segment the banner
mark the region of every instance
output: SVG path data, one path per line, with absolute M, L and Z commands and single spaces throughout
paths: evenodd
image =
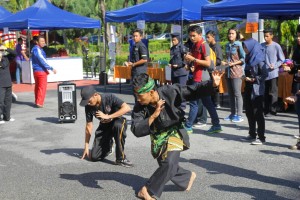
M 16 39 L 16 34 L 15 32 L 11 32 L 9 31 L 5 34 L 4 32 L 0 31 L 0 43 L 7 47 L 8 48 L 14 49 L 16 44 L 17 38 Z
M 259 17 L 259 13 L 247 13 L 246 31 L 246 33 L 254 33 L 258 32 L 258 27 Z

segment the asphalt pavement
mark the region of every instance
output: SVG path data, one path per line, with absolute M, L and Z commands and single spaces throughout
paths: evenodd
M 34 97 L 33 92 L 24 92 L 18 93 L 18 101 L 12 105 L 12 117 L 17 120 L 0 125 L 0 200 L 7 200 L 59 200 L 92 199 L 103 200 L 132 200 L 137 199 L 135 194 L 157 168 L 157 163 L 150 154 L 150 137 L 137 138 L 130 132 L 130 114 L 126 115 L 128 125 L 125 151 L 128 159 L 134 163 L 134 168 L 126 168 L 114 165 L 115 155 L 111 155 L 103 162 L 92 162 L 80 159 L 84 145 L 85 116 L 83 107 L 77 107 L 78 117 L 75 123 L 58 123 L 58 99 L 56 90 L 49 90 L 47 94 L 44 108 L 37 108 L 33 107 Z M 161 199 L 168 200 L 192 200 L 196 199 L 213 200 L 235 199 L 240 200 L 252 199 L 275 200 L 300 199 L 300 170 L 300 151 L 287 149 L 297 141 L 292 136 L 298 134 L 298 124 L 295 112 L 280 113 L 276 116 L 266 118 L 266 145 L 255 146 L 240 140 L 248 134 L 247 119 L 243 122 L 237 124 L 221 120 L 229 114 L 229 106 L 225 103 L 218 111 L 221 122 L 223 132 L 215 134 L 208 134 L 204 132 L 210 128 L 210 117 L 208 120 L 209 124 L 201 129 L 195 129 L 194 133 L 190 136 L 191 148 L 181 154 L 180 166 L 196 172 L 197 177 L 190 192 L 182 192 L 171 182 L 167 183 Z M 133 106 L 134 99 L 130 92 L 130 85 L 123 85 L 122 94 L 118 94 L 118 85 L 110 85 L 106 87 L 106 92 L 112 92 L 129 104 Z M 77 87 L 77 104 L 80 100 L 80 87 Z M 104 92 L 104 86 L 98 86 L 97 90 Z M 94 134 L 90 143 L 91 148 Z

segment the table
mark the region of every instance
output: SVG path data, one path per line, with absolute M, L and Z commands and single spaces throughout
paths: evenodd
M 284 104 L 284 109 L 286 110 L 288 108 L 288 104 L 285 98 L 292 95 L 291 90 L 292 90 L 293 76 L 294 75 L 287 73 L 289 72 L 281 72 L 283 73 L 279 73 L 278 82 L 278 96 L 280 99 L 281 97 Z
M 121 94 L 121 79 L 131 79 L 131 67 L 121 66 L 115 66 L 114 69 L 114 78 L 119 78 L 119 91 Z M 159 81 L 160 84 L 166 83 L 165 73 L 165 69 L 163 68 L 152 67 L 148 67 L 147 70 L 147 74 L 152 78 Z
M 48 64 L 53 67 L 57 70 L 57 74 L 50 73 L 47 78 L 47 82 L 57 82 L 66 81 L 83 80 L 83 63 L 82 58 L 78 57 L 62 57 L 60 58 L 47 58 Z M 23 83 L 27 83 L 34 84 L 35 82 L 33 74 L 32 64 L 31 60 L 29 61 L 22 61 L 22 79 Z

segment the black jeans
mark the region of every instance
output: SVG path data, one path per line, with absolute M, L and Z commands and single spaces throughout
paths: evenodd
M 175 83 L 185 86 L 187 83 L 188 78 L 187 75 L 182 75 L 184 76 L 172 77 L 172 84 L 177 84 Z M 182 102 L 181 107 L 184 111 L 186 108 L 186 102 Z
M 109 154 L 111 146 L 112 146 L 112 138 L 114 138 L 116 146 L 115 149 L 116 156 L 116 160 L 122 160 L 126 158 L 124 151 L 125 140 L 126 136 L 127 125 L 126 120 L 125 118 L 118 118 L 107 124 L 100 124 L 95 133 L 95 137 L 93 145 L 91 152 L 91 160 L 94 161 L 98 161 L 102 160 Z
M 275 79 L 266 80 L 265 83 L 265 88 L 264 109 L 264 113 L 267 114 L 271 112 L 272 114 L 276 114 L 277 110 L 278 98 L 278 78 L 273 78 Z
M 247 86 L 246 85 L 245 92 L 245 108 L 249 126 L 249 135 L 254 138 L 256 138 L 256 134 L 260 140 L 265 141 L 265 122 L 263 110 L 263 101 L 264 97 L 263 96 L 259 96 L 251 98 L 251 96 L 252 88 L 247 88 Z M 256 130 L 256 123 L 257 125 L 257 133 Z
M 10 116 L 12 100 L 12 87 L 0 87 L 0 120 L 2 120 L 9 121 L 11 117 Z M 2 116 L 3 114 L 3 118 Z
M 161 156 L 157 158 L 157 161 L 159 165 L 159 167 L 150 178 L 147 182 L 146 186 L 150 194 L 155 196 L 159 198 L 161 195 L 163 191 L 164 187 L 167 182 L 171 180 L 178 187 L 183 190 L 187 189 L 191 176 L 191 171 L 186 170 L 180 167 L 179 164 L 180 155 L 180 151 L 171 151 L 167 153 L 167 158 L 163 161 Z

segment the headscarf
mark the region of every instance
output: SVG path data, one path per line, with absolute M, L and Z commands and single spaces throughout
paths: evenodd
M 155 84 L 154 80 L 150 77 L 149 76 L 148 82 L 143 86 L 137 90 L 138 95 L 139 94 L 143 94 L 148 92 L 154 88 Z
M 245 45 L 249 52 L 246 56 L 245 61 L 246 61 L 246 65 L 250 66 L 254 66 L 260 63 L 261 62 L 265 61 L 265 51 L 263 47 L 255 40 L 251 38 L 250 39 L 243 41 L 244 46 Z

